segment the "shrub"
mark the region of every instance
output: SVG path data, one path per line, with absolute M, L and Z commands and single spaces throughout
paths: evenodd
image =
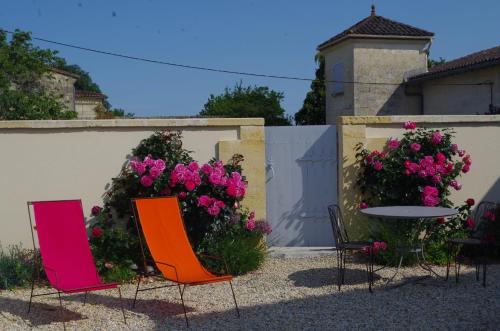
M 19 245 L 8 246 L 7 251 L 2 250 L 0 245 L 0 289 L 9 289 L 20 286 L 26 286 L 30 284 L 33 276 L 33 250 L 23 249 Z M 35 270 L 35 277 L 42 281 L 46 280 L 45 274 L 41 265 L 39 252 L 37 252 L 38 270 Z
M 437 130 L 417 128 L 415 122 L 408 122 L 404 124 L 406 130 L 402 139 L 390 138 L 387 142 L 385 151 L 368 151 L 360 143 L 357 147 L 357 159 L 361 167 L 357 184 L 360 188 L 363 196 L 363 201 L 360 207 L 390 205 L 414 205 L 454 207 L 449 198 L 452 189 L 459 191 L 462 187 L 458 180 L 462 173 L 469 172 L 472 162 L 470 156 L 463 150 L 459 150 L 458 146 L 452 142 L 454 132 L 450 129 Z M 381 255 L 382 262 L 386 262 L 394 257 L 397 248 L 402 236 L 406 236 L 407 241 L 417 241 L 422 232 L 426 232 L 426 255 L 429 261 L 436 263 L 446 263 L 446 251 L 445 240 L 451 236 L 465 236 L 470 229 L 469 223 L 470 211 L 475 201 L 470 199 L 458 208 L 459 214 L 445 222 L 445 219 L 438 219 L 434 222 L 425 221 L 406 224 L 399 223 L 394 224 L 388 220 L 373 226 L 372 230 L 376 237 L 387 241 L 391 248 Z
M 212 255 L 220 253 L 228 259 L 235 273 L 242 273 L 252 270 L 260 264 L 263 255 L 262 241 L 263 235 L 272 231 L 267 223 L 256 220 L 255 214 L 241 207 L 241 201 L 246 194 L 247 183 L 242 173 L 241 163 L 244 157 L 236 154 L 226 163 L 214 159 L 202 165 L 192 159 L 189 152 L 182 147 L 181 132 L 157 132 L 150 137 L 140 142 L 139 146 L 132 151 L 132 159 L 123 168 L 119 176 L 114 178 L 103 207 L 94 207 L 92 211 L 95 219 L 92 225 L 90 241 L 99 271 L 105 275 L 116 274 L 112 269 L 116 268 L 123 269 L 135 265 L 142 266 L 143 261 L 131 208 L 130 199 L 136 197 L 178 196 L 189 239 L 195 251 Z M 219 260 L 207 265 L 215 271 L 222 271 L 223 263 Z M 255 262 L 247 261 L 243 254 L 254 260 Z

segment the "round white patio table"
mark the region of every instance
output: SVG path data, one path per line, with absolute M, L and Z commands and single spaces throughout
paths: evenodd
M 365 208 L 361 210 L 361 213 L 372 218 L 375 218 L 386 221 L 392 220 L 398 222 L 405 222 L 404 224 L 398 224 L 397 226 L 407 227 L 413 225 L 406 222 L 416 222 L 415 223 L 415 229 L 420 221 L 427 221 L 442 217 L 448 217 L 456 215 L 458 211 L 452 208 L 416 206 L 386 206 L 382 207 Z M 396 255 L 400 262 L 397 265 L 396 272 L 388 279 L 387 283 L 391 282 L 399 272 L 404 258 L 405 253 L 415 253 L 417 258 L 418 264 L 421 268 L 429 272 L 429 276 L 426 276 L 420 279 L 426 278 L 433 274 L 441 278 L 443 278 L 432 270 L 432 269 L 426 261 L 423 249 L 423 243 L 420 239 L 418 245 L 412 244 L 410 239 L 403 237 Z M 414 234 L 418 239 L 419 233 Z

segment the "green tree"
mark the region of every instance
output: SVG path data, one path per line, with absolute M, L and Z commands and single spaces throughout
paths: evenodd
M 200 113 L 203 116 L 226 117 L 235 117 L 239 118 L 246 117 L 261 117 L 265 119 L 265 125 L 273 125 L 278 126 L 291 125 L 291 119 L 285 115 L 285 111 L 280 104 L 284 97 L 283 93 L 275 91 L 263 86 L 250 86 L 244 87 L 241 82 L 235 85 L 233 89 L 226 88 L 223 94 L 217 96 L 211 95 Z
M 294 115 L 296 125 L 318 125 L 325 124 L 326 118 L 325 80 L 325 60 L 323 56 L 317 53 L 315 60 L 318 66 L 315 75 L 315 80 L 311 82 L 310 90 L 307 94 L 304 100 L 302 108 Z
M 428 68 L 431 68 L 438 65 L 444 64 L 447 61 L 444 58 L 440 57 L 439 56 L 439 60 L 432 59 L 428 59 Z
M 56 60 L 56 51 L 41 49 L 32 45 L 30 34 L 22 31 L 16 30 L 9 42 L 6 32 L 0 30 L 0 120 L 28 120 L 51 119 L 70 119 L 76 117 L 76 113 L 71 111 L 65 111 L 59 95 L 52 93 L 42 81 L 51 78 L 50 69 Z

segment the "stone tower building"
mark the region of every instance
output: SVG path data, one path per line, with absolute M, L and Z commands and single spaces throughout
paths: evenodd
M 420 95 L 406 89 L 403 83 L 407 77 L 426 71 L 428 51 L 434 34 L 430 32 L 376 15 L 374 6 L 372 6 L 371 14 L 367 17 L 354 25 L 319 45 L 317 50 L 325 56 L 326 97 L 326 123 L 334 124 L 337 116 L 346 115 L 376 115 L 403 114 L 408 115 L 421 113 L 421 104 Z

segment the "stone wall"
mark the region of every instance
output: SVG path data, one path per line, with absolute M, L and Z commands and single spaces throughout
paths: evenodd
M 75 96 L 74 83 L 76 82 L 76 78 L 72 76 L 66 75 L 55 71 L 51 71 L 42 78 L 42 84 L 46 87 L 48 91 L 60 97 L 63 104 L 66 110 L 71 111 L 75 111 L 75 103 L 74 105 Z
M 461 149 L 465 149 L 472 157 L 473 164 L 469 173 L 463 175 L 460 179 L 463 188 L 459 191 L 452 191 L 451 200 L 458 205 L 462 204 L 467 198 L 472 197 L 477 201 L 484 200 L 500 201 L 500 145 L 498 141 L 500 134 L 500 115 L 462 116 L 381 116 L 339 117 L 337 126 L 339 141 L 339 172 L 338 200 L 351 231 L 358 235 L 365 232 L 368 220 L 362 217 L 358 211 L 359 204 L 362 200 L 361 193 L 355 184 L 358 177 L 359 167 L 355 159 L 355 147 L 359 142 L 371 150 L 382 150 L 390 137 L 401 137 L 404 132 L 402 127 L 405 121 L 416 121 L 419 127 L 434 128 L 453 128 L 455 132 L 455 141 Z
M 38 200 L 82 199 L 85 216 L 89 217 L 91 206 L 102 203 L 102 198 L 111 183 L 111 179 L 118 175 L 123 165 L 127 163 L 132 149 L 138 145 L 140 141 L 158 130 L 182 130 L 184 147 L 193 152 L 192 157 L 201 162 L 205 162 L 214 157 L 227 161 L 234 153 L 242 154 L 245 158 L 243 169 L 248 181 L 249 189 L 243 204 L 256 212 L 257 218 L 266 218 L 266 210 L 264 164 L 265 151 L 263 119 L 121 119 L 115 120 L 30 121 L 0 121 L 0 145 L 5 161 L 0 164 L 0 200 L 2 204 L 0 211 L 0 242 L 4 247 L 9 244 L 20 243 L 27 247 L 31 246 L 31 240 L 26 202 Z

